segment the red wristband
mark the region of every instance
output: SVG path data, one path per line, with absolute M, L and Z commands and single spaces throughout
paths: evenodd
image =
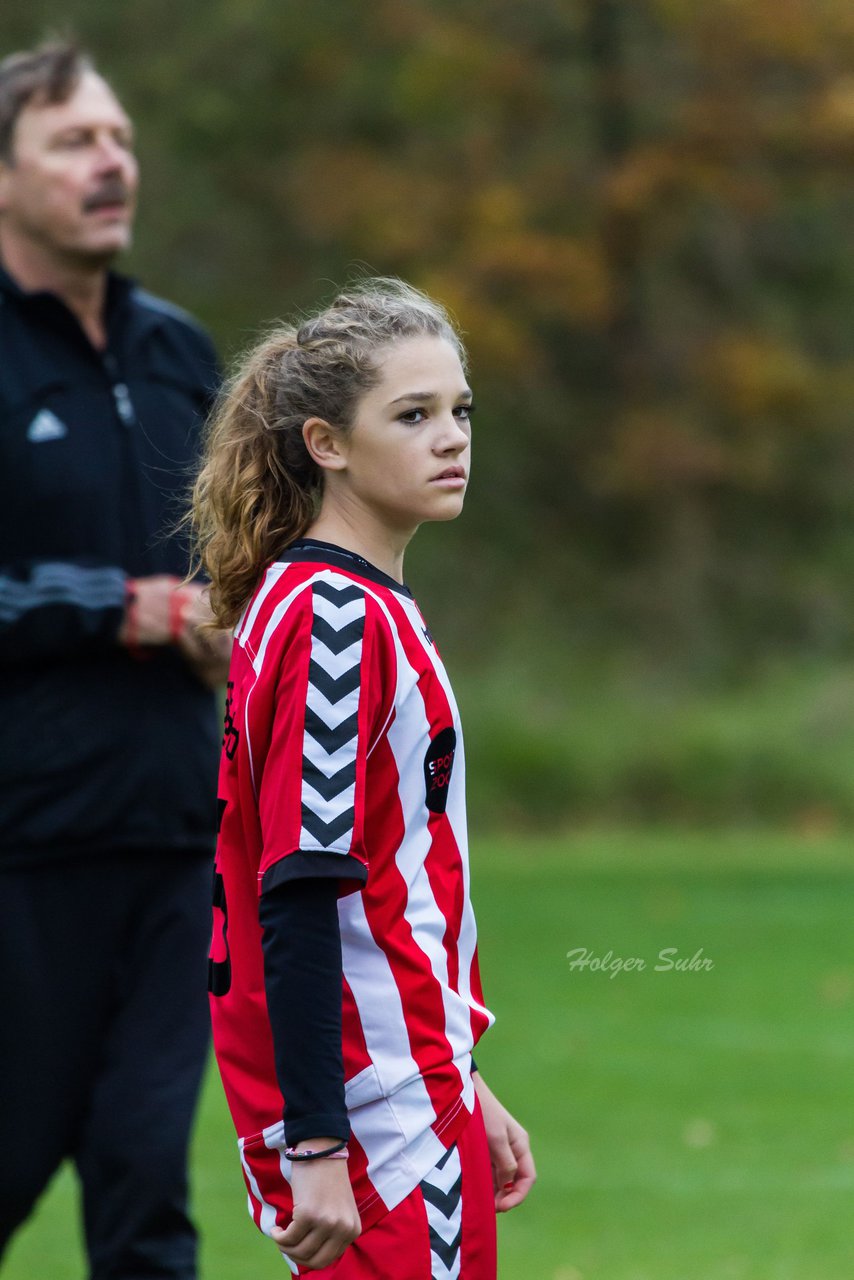
M 125 584 L 125 645 L 131 656 L 138 660 L 145 658 L 147 655 L 138 642 L 138 613 L 137 608 L 138 602 L 136 580 L 128 577 Z
M 190 603 L 187 593 L 177 588 L 171 593 L 169 605 L 169 625 L 170 639 L 173 644 L 178 644 L 183 633 L 185 616 Z

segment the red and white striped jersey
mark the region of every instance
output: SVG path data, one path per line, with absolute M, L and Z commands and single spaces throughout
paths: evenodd
M 458 711 L 444 666 L 409 590 L 350 553 L 306 539 L 270 567 L 238 625 L 229 679 L 219 790 L 220 818 L 210 970 L 215 1048 L 239 1143 L 253 1217 L 264 1231 L 290 1220 L 289 1163 L 284 1157 L 283 1108 L 266 1005 L 258 898 L 261 891 L 294 876 L 327 875 L 338 878 L 343 967 L 343 1052 L 346 1102 L 352 1132 L 349 1167 L 364 1229 L 408 1195 L 458 1135 L 474 1108 L 470 1050 L 494 1019 L 483 1003 L 477 962 L 475 922 L 469 896 L 463 750 Z

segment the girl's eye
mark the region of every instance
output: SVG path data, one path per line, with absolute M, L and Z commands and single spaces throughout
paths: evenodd
M 413 408 L 399 415 L 398 420 L 408 425 L 419 425 L 428 419 L 428 412 L 422 408 Z M 456 407 L 452 412 L 459 422 L 468 422 L 476 408 L 473 404 L 463 404 Z

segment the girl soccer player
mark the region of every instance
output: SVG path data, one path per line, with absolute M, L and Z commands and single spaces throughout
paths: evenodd
M 251 1213 L 297 1275 L 312 1272 L 340 1280 L 495 1279 L 495 1214 L 524 1200 L 536 1176 L 526 1133 L 489 1090 L 472 1062 L 471 1050 L 493 1019 L 482 1000 L 469 891 L 461 730 L 453 693 L 432 637 L 403 579 L 404 550 L 422 521 L 454 519 L 462 507 L 469 476 L 472 403 L 460 338 L 442 307 L 400 281 L 374 279 L 348 291 L 299 328 L 279 328 L 252 352 L 219 401 L 193 497 L 197 538 L 218 623 L 237 629 L 228 686 L 221 771 L 210 988 L 216 1054 L 236 1129 Z

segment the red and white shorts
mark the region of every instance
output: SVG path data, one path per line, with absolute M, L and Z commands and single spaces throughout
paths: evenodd
M 496 1216 L 491 1165 L 480 1107 L 477 1103 L 471 1119 L 437 1165 L 402 1202 L 357 1238 L 337 1262 L 328 1267 L 312 1271 L 299 1270 L 298 1275 L 327 1280 L 496 1280 Z

